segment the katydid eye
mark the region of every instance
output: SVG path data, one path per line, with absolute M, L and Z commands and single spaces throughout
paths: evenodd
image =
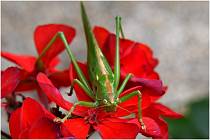
M 108 102 L 105 98 L 103 101 L 106 105 Z

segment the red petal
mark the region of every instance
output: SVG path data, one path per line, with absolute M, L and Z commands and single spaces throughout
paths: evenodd
M 35 122 L 34 122 L 30 129 L 28 133 L 29 133 L 29 138 L 32 139 L 51 139 L 60 138 L 60 132 L 59 128 L 60 129 L 58 125 L 54 122 L 48 118 L 47 118 L 44 117 L 39 119 Z
M 68 110 L 72 107 L 72 104 L 64 99 L 59 91 L 51 82 L 45 74 L 41 73 L 40 72 L 37 76 L 37 81 L 39 85 L 43 91 L 51 101 L 55 102 L 56 104 L 65 109 Z
M 68 86 L 70 85 L 69 70 L 68 68 L 68 70 L 58 71 L 57 71 L 53 73 L 48 76 L 51 81 L 52 81 L 53 85 L 55 85 L 55 87 Z
M 175 112 L 169 108 L 161 104 L 157 103 L 156 103 L 154 107 L 156 109 L 160 111 L 160 114 L 166 117 L 175 118 L 176 119 L 184 117 L 183 115 L 176 112 Z
M 103 44 L 105 45 L 102 49 L 103 54 L 105 55 L 109 63 L 112 67 L 114 66 L 115 58 L 115 50 L 116 46 L 115 48 L 116 36 L 114 34 L 110 34 L 108 38 L 107 39 L 106 43 Z M 122 70 L 124 66 L 122 62 L 123 58 L 129 55 L 135 42 L 133 42 L 129 40 L 124 39 L 120 39 L 120 62 L 121 68 Z M 133 62 L 128 62 L 131 63 Z M 138 59 L 139 61 L 139 58 Z
M 29 97 L 25 99 L 21 107 L 12 113 L 11 117 L 9 122 L 10 130 L 12 137 L 16 138 L 19 137 L 20 134 L 31 126 L 35 121 L 41 117 L 45 116 L 51 118 L 51 119 L 55 117 L 45 109 L 37 102 L 31 98 L 30 99 Z M 25 135 L 28 132 L 24 132 Z
M 139 130 L 138 126 L 134 124 L 130 123 L 123 122 L 119 122 L 113 121 L 115 122 L 110 121 L 110 118 L 109 120 L 105 120 L 101 122 L 101 123 L 94 127 L 97 131 L 99 131 L 100 134 L 103 139 L 132 139 L 136 138 L 137 135 Z
M 11 137 L 14 139 L 18 138 L 20 133 L 21 133 L 22 129 L 21 130 L 21 125 L 20 120 L 21 122 L 21 115 L 20 117 L 21 112 L 21 108 L 19 108 L 14 111 L 12 113 L 9 120 L 9 126 Z
M 175 112 L 163 105 L 158 103 L 155 103 L 153 104 L 149 107 L 147 109 L 143 110 L 143 115 L 145 116 L 149 116 L 149 117 L 154 119 L 159 126 L 161 131 L 161 135 L 157 137 L 153 137 L 156 138 L 168 138 L 168 127 L 167 123 L 159 116 L 163 116 L 173 118 L 179 118 L 183 117 L 182 115 Z
M 103 27 L 95 26 L 93 30 L 94 34 L 100 48 L 102 49 L 105 45 L 105 43 L 107 39 L 110 34 L 109 31 L 108 31 L 104 28 Z
M 74 88 L 76 95 L 78 99 L 78 100 L 83 101 L 92 101 L 92 100 L 84 91 L 84 90 L 79 87 L 78 84 L 75 84 Z M 72 83 L 74 79 L 79 79 L 75 70 L 73 66 L 73 64 L 70 65 L 70 71 L 69 69 L 70 75 L 70 79 Z M 78 64 L 80 68 L 86 77 L 87 80 L 89 80 L 88 75 L 87 69 L 87 65 L 82 63 L 78 62 Z
M 168 124 L 161 118 L 157 119 L 156 120 L 156 121 L 158 124 L 160 128 L 161 132 L 161 133 L 160 137 L 156 137 L 154 138 L 168 139 Z
M 46 97 L 46 93 L 45 95 L 40 87 L 37 87 L 37 90 L 36 88 L 39 99 L 44 106 L 46 108 L 50 107 L 48 106 L 49 100 L 47 96 Z
M 34 73 L 31 73 L 24 71 L 21 72 L 23 73 L 21 77 L 21 81 L 20 82 L 15 90 L 16 91 L 20 92 L 21 91 L 27 91 L 37 89 L 38 86 L 37 83 L 34 78 Z
M 18 92 L 22 91 L 26 91 L 33 90 L 37 88 L 37 83 L 33 80 L 22 80 L 18 85 L 16 89 L 16 91 L 20 91 Z
M 133 123 L 134 123 L 138 125 L 141 133 L 143 133 L 141 134 L 148 137 L 159 138 L 161 135 L 161 131 L 159 125 L 158 123 L 157 125 L 157 122 L 151 118 L 147 117 L 143 117 L 143 121 L 145 126 L 146 126 L 146 131 L 142 130 L 141 126 L 138 120 L 139 119 L 133 119 L 128 122 Z
M 126 73 L 133 73 L 135 76 L 149 78 L 159 78 L 158 74 L 157 73 L 153 71 L 154 67 L 158 64 L 158 60 L 154 58 L 153 59 L 153 54 L 151 49 L 146 45 L 141 43 L 139 43 L 126 39 L 120 39 L 120 57 L 121 71 L 123 71 Z M 115 43 L 116 37 L 114 34 L 110 33 L 105 29 L 101 27 L 95 27 L 94 32 L 96 38 L 103 52 L 108 60 L 110 65 L 112 66 L 114 65 L 115 51 Z M 133 61 L 131 63 L 130 59 L 131 60 Z
M 162 84 L 162 81 L 160 80 L 156 80 L 148 79 L 133 77 L 128 83 L 126 88 L 132 87 L 135 86 L 142 86 L 142 88 L 141 92 L 143 96 L 142 99 L 143 97 L 142 102 L 143 100 L 143 105 L 145 108 L 149 106 L 149 105 L 157 100 L 165 94 L 164 88 Z
M 25 70 L 28 72 L 32 72 L 34 69 L 35 64 L 36 60 L 36 58 L 32 56 L 24 55 L 16 55 L 11 53 L 5 52 L 1 52 L 1 56 L 15 63 L 20 66 Z
M 158 60 L 153 58 L 151 50 L 145 45 L 139 43 L 135 43 L 131 50 L 128 54 L 128 55 L 121 59 L 122 69 L 125 73 L 130 73 L 130 72 L 134 74 L 135 76 L 145 78 L 151 77 L 149 76 L 154 73 L 154 67 L 157 65 L 158 61 Z M 129 61 L 132 60 L 132 62 Z
M 23 103 L 21 109 L 21 120 L 22 128 L 28 127 L 30 125 L 39 118 L 46 115 L 47 110 L 36 101 L 34 99 L 30 98 L 26 98 Z
M 58 24 L 47 24 L 49 25 L 44 25 L 38 26 L 35 30 L 34 35 L 34 39 L 37 50 L 39 54 L 40 54 L 50 41 L 58 32 L 62 32 L 64 33 L 68 43 L 70 43 L 74 37 L 75 35 L 75 30 L 71 27 L 66 25 Z M 60 38 L 56 40 L 51 47 L 46 53 L 42 59 L 45 63 L 46 64 L 48 65 L 53 58 L 55 57 L 65 49 L 64 44 L 61 40 Z
M 141 86 L 142 88 L 138 90 L 140 90 L 142 94 L 142 106 L 143 108 L 147 108 L 149 105 L 153 103 L 157 100 L 164 95 L 165 91 L 164 92 L 164 87 L 162 85 L 162 81 L 160 80 L 154 80 L 150 79 L 138 78 L 134 76 L 131 80 L 130 79 L 125 88 L 129 90 L 130 88 L 132 89 L 134 87 Z M 138 100 L 137 97 L 132 98 L 133 101 L 128 101 L 134 104 L 136 103 L 136 105 Z M 125 93 L 124 93 L 120 96 L 125 95 Z M 131 92 L 127 92 L 126 95 L 127 93 L 131 93 Z M 125 77 L 124 75 L 123 77 Z
M 51 62 L 50 62 L 48 67 L 49 73 L 51 73 L 57 71 L 55 67 L 60 63 L 60 59 L 58 57 L 54 57 Z
M 142 86 L 144 91 L 145 88 L 145 90 L 149 90 L 151 96 L 162 96 L 164 94 L 163 89 L 162 81 L 160 80 L 147 79 L 143 78 L 139 78 L 135 76 L 129 81 L 129 82 L 127 86 L 129 87 L 127 88 L 135 86 Z
M 19 135 L 18 139 L 24 139 L 29 138 L 29 132 L 27 127 L 26 129 L 22 130 Z
M 87 138 L 90 126 L 91 125 L 87 124 L 83 118 L 78 118 L 74 119 L 69 119 L 65 121 L 63 125 L 67 128 L 70 133 L 74 135 L 77 139 L 85 139 Z M 63 131 L 66 129 L 62 129 L 62 126 L 61 129 L 62 133 L 64 133 Z M 69 137 L 67 136 L 63 135 L 65 136 L 63 137 Z
M 169 108 L 159 103 L 153 103 L 149 108 L 145 110 L 146 114 L 150 115 L 151 113 L 154 118 L 156 116 L 157 118 L 161 115 L 166 117 L 178 119 L 178 118 L 182 118 L 184 116 L 180 114 L 175 112 Z
M 68 128 L 63 124 L 65 123 L 61 124 L 60 128 L 61 134 L 64 139 L 71 139 L 75 138 L 71 133 Z
M 20 81 L 21 77 L 21 70 L 16 67 L 10 67 L 6 69 L 3 73 L 1 79 L 1 98 L 5 98 L 4 97 L 13 93 Z

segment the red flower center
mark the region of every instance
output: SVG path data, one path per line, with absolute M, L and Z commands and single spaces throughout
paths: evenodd
M 98 119 L 98 110 L 96 109 L 89 109 L 86 118 L 85 116 L 85 120 L 88 121 L 86 122 L 92 125 L 94 125 L 98 123 L 99 122 Z

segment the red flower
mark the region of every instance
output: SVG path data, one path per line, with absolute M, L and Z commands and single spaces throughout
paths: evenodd
M 38 61 L 38 57 L 31 56 L 27 55 L 18 55 L 6 52 L 1 52 L 1 56 L 15 63 L 21 67 L 21 72 L 22 70 L 24 74 L 21 77 L 21 81 L 19 81 L 19 84 L 14 87 L 16 92 L 17 91 L 23 91 L 37 89 L 38 92 L 40 96 L 42 95 L 38 86 L 36 82 L 36 77 L 37 73 L 41 71 L 45 73 L 52 81 L 56 86 L 57 87 L 70 85 L 70 82 L 68 76 L 69 74 L 68 69 L 64 70 L 58 70 L 55 68 L 60 61 L 58 57 L 56 56 L 58 55 L 65 49 L 63 44 L 61 40 L 57 39 L 53 44 L 50 49 L 49 48 L 43 56 L 42 56 L 40 61 Z M 49 42 L 53 37 L 56 33 L 60 31 L 64 33 L 67 39 L 68 43 L 70 43 L 75 35 L 75 30 L 71 27 L 66 25 L 56 24 L 48 24 L 50 25 L 46 25 L 38 26 L 35 30 L 34 35 L 34 39 L 35 45 L 39 55 L 41 54 Z M 2 83 L 6 83 L 5 79 L 3 79 Z M 4 94 L 8 93 L 2 89 Z M 14 82 L 18 80 L 13 78 Z M 7 86 L 13 86 L 11 83 L 11 85 L 7 84 Z M 1 96 L 4 97 L 5 95 Z
M 136 123 L 139 127 L 139 132 L 146 136 L 156 138 L 167 138 L 168 134 L 167 124 L 160 116 L 160 115 L 172 118 L 180 118 L 183 116 L 179 114 L 172 111 L 168 108 L 160 104 L 155 103 L 156 99 L 157 98 L 153 98 L 153 97 L 155 93 L 151 94 L 147 94 L 151 92 L 146 92 L 142 91 L 144 85 L 141 86 L 136 86 L 132 88 L 126 90 L 119 96 L 122 97 L 126 95 L 126 94 L 130 93 L 135 90 L 139 90 L 141 91 L 143 96 L 142 101 L 142 105 L 143 121 L 146 127 L 146 132 L 142 130 L 140 125 L 138 119 L 136 118 L 128 122 Z M 111 116 L 120 117 L 126 116 L 132 113 L 136 113 L 136 117 L 137 117 L 138 109 L 138 100 L 135 96 L 129 100 L 120 104 L 116 112 Z M 92 101 L 77 84 L 74 87 L 77 98 L 81 101 Z M 76 76 L 76 72 L 71 64 L 70 69 L 70 79 L 72 80 L 77 78 Z M 82 70 L 84 74 L 87 74 L 87 68 L 85 64 L 79 63 L 79 65 Z M 88 75 L 85 75 L 86 77 L 88 79 Z M 148 86 L 144 89 L 149 88 Z M 123 108 L 125 109 L 123 111 L 122 107 Z
M 111 113 L 107 113 L 102 110 L 104 108 L 95 108 L 91 109 L 91 108 L 77 106 L 73 114 L 80 116 L 80 118 L 70 119 L 66 120 L 64 123 L 65 125 L 72 134 L 77 138 L 86 138 L 91 127 L 100 133 L 101 137 L 104 138 L 135 138 L 138 133 L 139 129 L 138 129 L 137 125 L 133 124 L 134 123 L 129 123 L 127 119 L 121 119 L 117 117 L 116 117 Z M 40 86 L 49 99 L 54 102 L 61 107 L 67 110 L 68 110 L 72 107 L 71 106 L 69 102 L 63 99 L 63 98 L 59 92 L 53 85 L 47 77 L 47 76 L 42 73 L 41 73 L 37 75 L 37 80 Z M 132 131 L 128 130 L 132 129 Z
M 131 73 L 135 76 L 130 80 L 129 80 L 128 84 L 123 93 L 121 93 L 120 98 L 131 92 L 138 89 L 142 92 L 142 104 L 141 106 L 143 114 L 143 121 L 147 127 L 146 132 L 140 129 L 140 131 L 143 135 L 148 136 L 155 138 L 167 138 L 168 136 L 167 124 L 160 116 L 160 115 L 168 117 L 177 118 L 183 117 L 181 115 L 172 111 L 166 107 L 160 104 L 158 108 L 153 106 L 157 106 L 157 103 L 154 103 L 165 93 L 166 87 L 162 87 L 162 82 L 159 77 L 159 76 L 154 70 L 154 69 L 158 62 L 157 59 L 153 58 L 152 52 L 149 47 L 141 43 L 138 43 L 130 40 L 124 39 L 120 39 L 120 54 L 121 76 L 121 80 L 123 80 L 126 74 Z M 102 50 L 112 67 L 114 67 L 115 49 L 115 35 L 110 33 L 103 28 L 99 27 L 95 27 L 94 30 L 95 36 Z M 127 115 L 131 112 L 136 114 L 138 110 L 138 97 L 133 97 L 133 98 L 123 103 L 119 104 L 120 108 L 118 107 L 117 111 L 115 112 L 115 116 L 121 117 Z M 85 101 L 92 101 L 77 84 L 74 87 L 78 100 Z M 71 64 L 70 69 L 70 77 L 71 81 L 78 78 L 75 70 Z M 85 75 L 88 80 L 89 78 L 87 72 L 87 65 L 85 64 L 79 63 L 79 65 Z M 138 119 L 136 118 L 129 122 L 134 122 L 140 126 Z M 160 112 L 153 115 L 147 115 L 150 114 L 154 114 L 154 112 Z M 122 110 L 121 108 L 128 110 L 129 111 Z M 165 114 L 170 114 L 168 116 Z
M 143 120 L 147 128 L 146 132 L 142 131 L 139 123 L 137 119 L 131 120 L 139 125 L 140 130 L 143 135 L 148 136 L 155 138 L 168 138 L 168 132 L 167 123 L 159 116 L 163 116 L 173 118 L 179 118 L 183 117 L 182 115 L 174 112 L 165 106 L 154 102 L 162 97 L 166 90 L 166 87 L 163 87 L 160 79 L 158 73 L 153 70 L 158 65 L 158 60 L 153 57 L 152 51 L 147 45 L 126 39 L 120 39 L 120 56 L 121 76 L 121 80 L 123 80 L 126 74 L 131 73 L 135 76 L 128 82 L 126 89 L 133 88 L 136 86 L 142 86 L 141 92 L 143 96 L 142 97 L 142 106 Z M 94 33 L 97 40 L 101 49 L 108 60 L 111 66 L 114 67 L 115 51 L 115 42 L 116 36 L 105 29 L 101 27 L 94 27 Z M 137 112 L 137 97 L 135 97 L 130 100 L 120 105 L 125 108 L 132 112 Z M 128 105 L 132 106 L 136 106 L 136 108 L 127 108 Z M 122 92 L 121 97 L 125 95 Z M 120 116 L 122 114 L 116 113 Z
M 69 137 L 73 138 L 72 134 L 69 132 L 67 127 L 65 127 L 65 124 L 59 124 L 54 122 L 53 120 L 56 117 L 52 114 L 37 102 L 34 100 L 30 98 L 26 98 L 23 103 L 21 107 L 14 111 L 11 115 L 9 122 L 10 133 L 12 138 L 36 139 L 41 138 L 49 139 L 50 138 L 54 139 L 58 138 Z
M 120 57 L 121 75 L 125 75 L 129 73 L 133 73 L 136 77 L 150 79 L 159 79 L 159 75 L 154 70 L 158 63 L 157 59 L 153 57 L 153 55 L 152 51 L 147 45 L 133 41 L 126 39 L 120 39 Z M 114 67 L 115 55 L 116 36 L 105 29 L 106 28 L 96 26 L 93 31 L 95 35 L 97 41 L 103 53 L 106 57 L 109 63 L 112 67 L 113 68 Z
M 141 92 L 143 93 L 142 100 L 143 101 L 142 105 L 144 108 L 149 106 L 149 105 L 157 100 L 165 93 L 166 87 L 163 87 L 162 82 L 159 78 L 159 74 L 154 71 L 155 66 L 158 64 L 158 60 L 153 57 L 153 54 L 150 48 L 146 45 L 126 39 L 120 39 L 120 58 L 121 76 L 120 78 L 122 83 L 127 73 L 131 73 L 135 76 L 127 83 L 125 90 L 138 86 L 142 86 Z M 93 31 L 95 35 L 97 41 L 103 53 L 106 57 L 109 63 L 112 68 L 114 67 L 115 51 L 115 42 L 116 36 L 105 29 L 101 27 L 95 27 Z M 87 97 L 82 89 L 80 89 L 78 85 L 74 85 L 76 93 L 84 93 L 84 94 L 77 95 L 78 99 L 83 101 L 90 100 L 88 96 Z M 71 81 L 76 78 L 77 78 L 76 73 L 71 66 L 70 75 Z M 86 64 L 81 63 L 80 66 L 83 70 L 87 79 L 88 79 L 87 68 Z M 134 97 L 136 102 L 135 101 L 137 107 L 137 97 Z M 132 103 L 133 101 L 131 101 L 131 100 L 124 104 L 128 104 L 128 102 Z M 79 96 L 83 96 L 84 97 L 79 97 Z

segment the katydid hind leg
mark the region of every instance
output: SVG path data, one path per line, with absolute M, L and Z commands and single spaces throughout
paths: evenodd
M 134 75 L 130 73 L 127 75 L 126 76 L 120 87 L 117 91 L 116 96 L 115 94 L 115 99 L 117 99 L 124 89 L 128 81 L 128 80 Z
M 72 83 L 70 88 L 70 92 L 68 94 L 71 96 L 73 93 L 73 89 L 75 84 L 77 84 L 81 89 L 82 87 L 83 91 L 85 91 L 86 95 L 90 97 L 91 95 L 91 93 L 87 87 L 86 89 L 86 87 L 82 82 L 77 79 L 74 79 Z
M 135 96 L 138 96 L 138 118 L 140 123 L 143 130 L 146 131 L 146 127 L 143 121 L 142 116 L 142 107 L 141 109 L 142 96 L 141 92 L 139 90 L 135 90 L 137 91 L 134 91 L 124 96 L 119 99 L 121 101 L 119 102 L 124 102 L 130 99 Z

